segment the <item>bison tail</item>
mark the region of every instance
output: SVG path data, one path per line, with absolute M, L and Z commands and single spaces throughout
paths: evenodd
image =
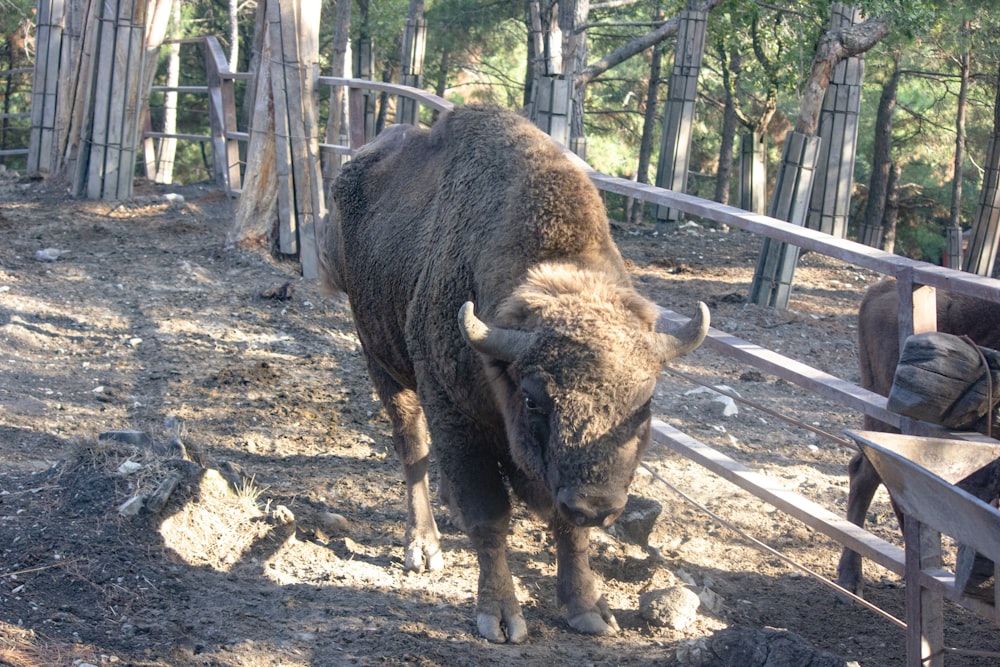
M 319 227 L 320 233 L 317 238 L 320 287 L 325 294 L 333 296 L 345 293 L 345 286 L 338 266 L 339 260 L 342 256 L 339 217 L 335 206 L 329 210 L 326 224 Z

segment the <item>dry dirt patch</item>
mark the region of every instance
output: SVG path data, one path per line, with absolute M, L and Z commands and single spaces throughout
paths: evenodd
M 476 558 L 440 508 L 447 567 L 443 573 L 415 576 L 404 573 L 402 485 L 385 417 L 372 394 L 347 308 L 296 277 L 295 265 L 221 248 L 232 214 L 227 200 L 210 187 L 144 188 L 125 206 L 74 200 L 42 184 L 7 179 L 0 186 L 0 601 L 0 660 L 11 664 L 260 665 L 420 664 L 429 665 L 543 664 L 670 665 L 684 643 L 733 625 L 793 630 L 815 646 L 867 665 L 903 665 L 902 631 L 862 609 L 837 604 L 829 591 L 715 523 L 644 472 L 632 490 L 664 507 L 645 548 L 604 532 L 595 535 L 592 558 L 623 631 L 613 638 L 581 637 L 566 630 L 554 605 L 554 550 L 542 524 L 520 511 L 510 540 L 511 560 L 532 638 L 523 646 L 490 646 L 478 637 L 474 621 Z M 696 299 L 708 301 L 716 326 L 849 379 L 856 378 L 855 313 L 860 293 L 876 276 L 810 253 L 803 258 L 790 310 L 780 312 L 743 303 L 759 246 L 756 238 L 738 231 L 695 230 L 663 237 L 652 228 L 614 230 L 640 288 L 664 306 L 689 314 Z M 707 394 L 687 394 L 695 386 L 666 375 L 656 394 L 658 416 L 841 514 L 846 496 L 847 446 L 745 408 L 726 418 Z M 837 545 L 690 463 L 657 447 L 647 459 L 652 469 L 739 527 L 827 576 L 833 576 Z M 832 434 L 861 422 L 785 383 L 699 349 L 675 367 L 712 385 L 721 384 Z M 686 582 L 713 601 L 682 631 L 650 625 L 637 611 L 641 594 Z M 996 651 L 995 630 L 961 612 L 949 612 L 951 643 Z M 178 483 L 161 513 L 124 517 L 118 509 L 134 497 L 152 493 L 173 473 Z M 897 578 L 869 566 L 869 598 L 901 615 L 904 594 Z M 875 532 L 897 540 L 891 511 L 882 493 L 870 513 Z M 127 429 L 145 431 L 153 442 L 139 445 L 98 439 L 102 432 Z M 948 665 L 988 665 L 988 661 L 949 657 Z M 58 250 L 56 261 L 38 261 L 36 250 Z M 182 192 L 185 202 L 165 201 L 164 192 Z M 142 466 L 136 473 L 121 472 L 126 460 Z

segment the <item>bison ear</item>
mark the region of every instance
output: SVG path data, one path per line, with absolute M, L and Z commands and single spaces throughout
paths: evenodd
M 699 301 L 697 312 L 689 321 L 673 332 L 652 334 L 655 339 L 653 344 L 662 365 L 697 348 L 702 342 L 707 334 L 710 324 L 710 315 L 707 305 Z
M 476 316 L 473 302 L 466 302 L 460 309 L 458 316 L 460 329 L 465 340 L 475 349 L 485 355 L 507 362 L 515 362 L 520 355 L 530 347 L 534 339 L 534 335 L 523 331 L 494 327 L 490 327 Z

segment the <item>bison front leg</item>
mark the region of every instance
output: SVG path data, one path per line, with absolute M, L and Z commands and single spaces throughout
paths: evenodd
M 557 550 L 557 603 L 565 609 L 566 620 L 571 627 L 581 633 L 606 635 L 615 633 L 620 629 L 604 597 L 598 592 L 595 577 L 589 565 L 589 528 L 582 528 L 569 524 L 559 514 L 552 520 Z
M 507 521 L 500 530 L 498 525 L 486 526 L 481 525 L 471 529 L 470 536 L 476 550 L 480 571 L 479 575 L 477 613 L 477 628 L 483 637 L 493 643 L 521 643 L 528 637 L 527 626 L 515 592 L 512 576 L 507 562 L 506 547 Z
M 859 453 L 853 457 L 848 466 L 849 480 L 849 490 L 846 517 L 851 523 L 863 528 L 867 512 L 881 481 L 874 467 L 866 457 Z M 857 552 L 845 547 L 842 552 L 837 569 L 838 576 L 837 583 L 843 588 L 859 596 L 863 593 L 862 558 Z
M 480 448 L 469 443 L 487 441 L 486 435 L 476 439 L 477 425 L 470 423 L 454 429 L 434 430 L 443 476 L 447 481 L 452 510 L 460 515 L 459 523 L 468 536 L 477 555 L 479 570 L 476 626 L 483 637 L 494 643 L 521 643 L 528 638 L 527 626 L 517 598 L 506 555 L 506 543 L 511 515 L 510 500 L 496 460 L 488 454 L 488 448 Z M 463 435 L 453 436 L 456 431 Z

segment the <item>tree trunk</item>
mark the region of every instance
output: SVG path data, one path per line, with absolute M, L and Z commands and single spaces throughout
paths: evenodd
M 891 169 L 893 168 L 892 149 L 893 114 L 897 101 L 897 94 L 900 77 L 900 64 L 901 54 L 897 51 L 894 56 L 894 68 L 888 80 L 884 82 L 877 112 L 874 134 L 874 142 L 871 173 L 868 196 L 862 221 L 859 242 L 877 248 L 882 246 L 884 232 L 883 223 Z
M 818 130 L 821 141 L 817 176 L 814 180 L 805 226 L 841 238 L 846 238 L 850 208 L 864 72 L 864 55 L 855 55 L 842 59 L 833 69 L 829 89 L 825 92 Z M 834 2 L 831 9 L 831 22 L 834 27 L 849 27 L 861 20 L 861 11 L 852 6 Z
M 816 156 L 817 129 L 825 95 L 834 67 L 845 58 L 864 53 L 888 33 L 889 25 L 886 18 L 876 17 L 849 28 L 838 28 L 827 31 L 818 44 L 808 80 L 805 87 L 795 128 L 786 140 L 786 144 L 778 174 L 778 182 L 770 208 L 771 215 L 800 225 L 804 223 L 806 211 L 800 209 L 807 207 Z M 782 243 L 771 243 L 769 239 L 765 239 L 751 285 L 749 299 L 752 303 L 786 309 L 798 256 L 798 248 Z M 803 193 L 803 201 L 797 199 Z
M 951 203 L 949 221 L 946 265 L 951 268 L 961 269 L 962 264 L 961 200 L 962 194 L 965 141 L 966 137 L 966 116 L 968 101 L 970 62 L 970 55 L 967 49 L 959 56 L 960 84 L 956 113 L 956 134 Z M 968 22 L 963 24 L 963 31 L 968 31 Z
M 731 85 L 725 85 L 725 95 L 721 133 L 718 166 L 716 176 L 715 201 L 725 204 L 729 203 L 733 157 L 738 116 Z M 729 59 L 729 66 L 723 68 L 723 79 L 728 79 L 731 74 L 738 76 L 741 69 L 741 59 L 737 50 L 733 49 Z M 725 62 L 725 53 L 721 45 L 719 49 L 722 56 L 722 61 Z
M 831 30 L 824 34 L 819 42 L 800 105 L 800 109 L 794 131 L 807 136 L 815 136 L 824 98 L 834 67 L 842 60 L 847 57 L 864 53 L 878 42 L 889 32 L 889 21 L 883 17 L 875 17 L 853 27 Z
M 881 245 L 881 249 L 891 253 L 895 253 L 895 245 L 899 207 L 899 179 L 900 171 L 898 165 L 893 163 L 890 169 L 887 190 L 886 203 L 882 226 L 884 230 L 884 237 Z
M 351 0 L 338 0 L 335 7 L 333 47 L 331 62 L 331 75 L 335 77 L 350 77 L 347 53 L 349 40 Z M 347 130 L 346 126 L 347 112 L 343 86 L 334 86 L 331 90 L 328 118 L 325 135 L 325 143 L 339 145 L 347 143 Z M 338 173 L 341 165 L 341 158 L 337 155 L 328 155 L 323 162 L 323 179 L 329 185 Z M 327 201 L 333 201 L 328 196 Z
M 559 4 L 559 23 L 563 38 L 563 75 L 568 82 L 572 102 L 570 109 L 570 125 L 569 148 L 582 157 L 585 157 L 584 105 L 586 89 L 586 85 L 577 85 L 576 81 L 586 65 L 587 47 L 587 32 L 581 27 L 586 24 L 589 12 L 589 0 L 561 0 Z
M 420 89 L 422 83 L 422 76 L 425 47 L 426 23 L 423 17 L 424 13 L 424 0 L 410 0 L 408 14 L 402 37 L 399 79 L 399 83 Z M 417 125 L 418 103 L 401 95 L 397 100 L 397 122 Z
M 968 272 L 990 276 L 995 274 L 995 260 L 1000 239 L 1000 69 L 995 80 L 997 90 L 995 99 L 993 128 L 985 159 L 983 181 L 964 268 Z
M 665 105 L 659 157 L 657 168 L 656 185 L 678 192 L 686 193 L 697 96 L 697 85 L 703 60 L 707 20 L 707 13 L 689 9 L 682 12 L 677 41 L 675 47 L 673 69 L 669 79 L 667 99 Z M 679 210 L 659 205 L 656 209 L 656 217 L 660 223 L 673 223 L 681 219 L 682 215 Z
M 648 174 L 653 146 L 662 58 L 660 47 L 653 47 L 650 64 L 650 71 L 645 105 L 644 120 L 636 176 L 637 183 L 649 183 Z M 640 223 L 644 217 L 645 204 L 642 200 L 636 200 L 631 211 L 631 223 Z
M 230 71 L 234 72 L 238 71 L 239 57 L 239 24 L 238 20 L 239 8 L 239 0 L 229 0 L 227 6 L 229 37 L 229 54 L 228 63 Z
M 156 167 L 155 182 L 165 184 L 172 183 L 173 173 L 177 144 L 177 138 L 165 137 L 160 140 L 156 158 Z M 164 93 L 164 120 L 163 133 L 172 134 L 176 132 L 177 124 L 177 115 L 178 93 L 174 90 L 169 90 Z M 168 50 L 167 79 L 166 86 L 175 88 L 179 83 L 180 55 L 180 44 L 175 42 L 169 45 Z M 181 14 L 180 0 L 172 0 L 171 21 L 172 36 L 178 38 L 181 34 L 180 28 Z

